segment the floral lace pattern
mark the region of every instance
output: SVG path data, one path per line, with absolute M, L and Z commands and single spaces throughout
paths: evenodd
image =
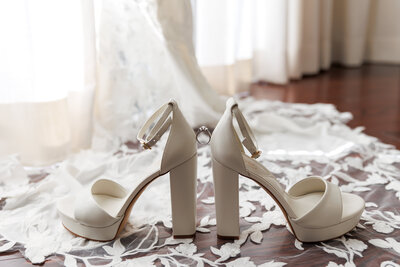
M 56 211 L 56 200 L 88 184 L 95 179 L 105 177 L 114 179 L 128 188 L 130 182 L 161 150 L 162 144 L 149 151 L 140 151 L 125 144 L 116 144 L 115 140 L 104 134 L 96 136 L 91 150 L 83 151 L 54 166 L 43 168 L 23 168 L 14 154 L 0 160 L 0 252 L 19 250 L 33 263 L 40 263 L 52 255 L 61 255 L 66 266 L 77 266 L 78 262 L 89 266 L 96 265 L 119 266 L 151 266 L 155 265 L 176 266 L 194 265 L 199 266 L 279 266 L 311 263 L 314 258 L 319 257 L 319 262 L 326 266 L 353 266 L 359 263 L 372 263 L 383 266 L 399 266 L 400 260 L 400 152 L 394 148 L 362 133 L 362 128 L 351 129 L 344 124 L 351 118 L 351 114 L 338 112 L 332 105 L 324 104 L 310 105 L 263 101 L 246 98 L 240 101 L 241 108 L 254 130 L 263 153 L 259 159 L 276 177 L 283 187 L 287 188 L 306 176 L 318 175 L 340 186 L 342 191 L 358 194 L 366 200 L 366 209 L 357 227 L 346 235 L 330 241 L 307 244 L 295 240 L 280 209 L 264 190 L 249 179 L 240 177 L 240 201 L 241 235 L 237 241 L 217 241 L 209 146 L 198 148 L 198 223 L 196 239 L 172 239 L 171 234 L 171 223 L 168 176 L 159 178 L 148 187 L 135 204 L 129 221 L 122 234 L 114 241 L 105 243 L 90 241 L 72 235 L 62 227 Z

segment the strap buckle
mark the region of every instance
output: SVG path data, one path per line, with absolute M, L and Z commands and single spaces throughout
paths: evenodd
M 141 144 L 143 148 L 143 149 L 148 150 L 146 149 L 151 150 L 151 147 L 147 142 L 143 141 L 142 140 Z
M 256 152 L 252 153 L 251 158 L 257 159 L 258 158 L 259 158 L 262 152 L 261 150 L 257 150 Z

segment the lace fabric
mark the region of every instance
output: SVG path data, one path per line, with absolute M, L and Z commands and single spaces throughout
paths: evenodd
M 317 259 L 320 265 L 337 266 L 350 266 L 368 262 L 383 266 L 398 266 L 400 259 L 400 215 L 399 211 L 400 191 L 400 152 L 390 145 L 384 144 L 375 138 L 362 133 L 362 128 L 351 129 L 344 124 L 351 119 L 351 114 L 338 112 L 332 105 L 326 104 L 307 105 L 255 100 L 251 98 L 244 98 L 239 104 L 256 136 L 259 145 L 263 152 L 259 160 L 272 172 L 286 189 L 302 178 L 312 175 L 319 175 L 340 186 L 342 191 L 359 194 L 366 200 L 366 209 L 357 228 L 341 237 L 331 241 L 307 244 L 296 241 L 289 231 L 284 217 L 276 204 L 263 189 L 249 179 L 240 177 L 240 201 L 241 237 L 234 241 L 218 241 L 216 237 L 216 227 L 209 146 L 200 146 L 198 152 L 198 225 L 195 239 L 172 239 L 171 234 L 171 222 L 168 175 L 157 179 L 143 193 L 133 208 L 129 221 L 122 234 L 114 241 L 105 243 L 90 241 L 72 235 L 62 226 L 56 210 L 57 199 L 88 185 L 95 179 L 105 177 L 114 179 L 128 188 L 139 172 L 146 172 L 146 167 L 162 152 L 163 140 L 151 150 L 142 151 L 128 144 L 121 144 L 97 128 L 92 149 L 78 152 L 59 164 L 44 168 L 23 168 L 15 154 L 0 160 L 0 235 L 0 252 L 19 250 L 31 263 L 41 263 L 53 255 L 64 264 L 70 267 L 82 262 L 87 266 L 98 265 L 121 266 L 151 266 L 155 264 L 170 266 L 190 265 L 265 266 L 295 265 Z

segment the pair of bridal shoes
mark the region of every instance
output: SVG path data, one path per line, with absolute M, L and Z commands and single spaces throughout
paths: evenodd
M 282 210 L 292 232 L 299 241 L 312 242 L 322 241 L 338 237 L 353 229 L 358 223 L 364 208 L 364 200 L 355 194 L 341 192 L 338 186 L 320 177 L 308 177 L 296 183 L 286 192 L 275 178 L 257 159 L 261 153 L 257 146 L 253 133 L 234 99 L 230 98 L 227 102 L 225 111 L 211 136 L 211 149 L 218 238 L 238 238 L 240 234 L 239 219 L 239 174 L 256 182 L 271 196 Z M 58 210 L 64 227 L 74 234 L 91 240 L 106 241 L 116 238 L 126 223 L 134 204 L 146 187 L 157 178 L 168 173 L 170 179 L 173 234 L 174 238 L 193 237 L 196 230 L 196 203 L 197 155 L 196 136 L 173 99 L 158 109 L 146 122 L 138 134 L 138 139 L 145 149 L 151 149 L 169 129 L 169 134 L 162 155 L 157 163 L 142 177 L 135 178 L 135 185 L 128 189 L 110 179 L 100 179 L 94 182 L 88 190 L 61 199 L 58 203 Z

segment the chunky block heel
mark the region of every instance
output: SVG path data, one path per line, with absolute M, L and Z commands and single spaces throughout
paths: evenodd
M 216 212 L 217 226 L 217 236 L 223 239 L 236 239 L 240 236 L 239 217 L 239 198 L 238 177 L 238 173 L 222 165 L 213 159 L 212 163 L 214 186 Z
M 196 229 L 196 196 L 197 174 L 197 155 L 194 155 L 193 157 L 170 171 L 171 204 L 172 208 L 172 213 L 173 235 L 176 238 L 190 237 L 194 236 Z

